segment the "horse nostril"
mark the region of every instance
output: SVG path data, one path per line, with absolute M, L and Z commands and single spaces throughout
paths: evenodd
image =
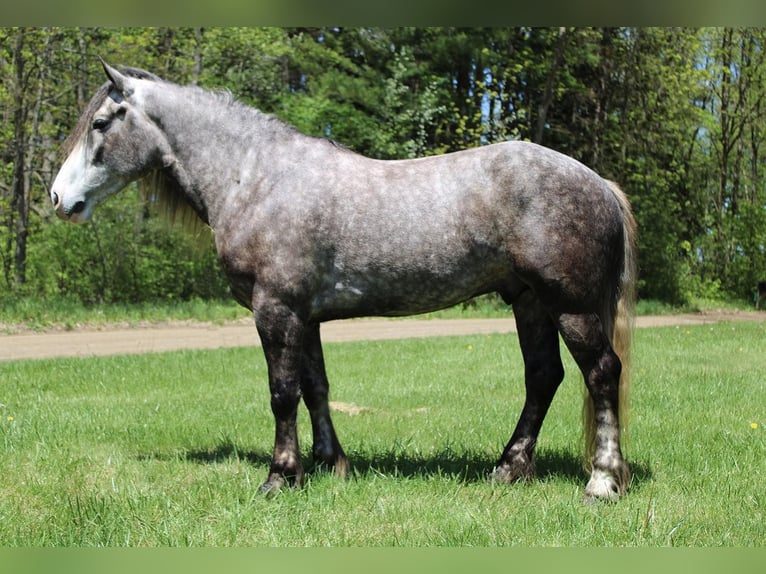
M 85 209 L 86 205 L 86 201 L 78 201 L 72 206 L 70 214 L 77 214 L 81 212 Z
M 58 193 L 53 192 L 51 197 L 54 207 L 59 205 L 59 198 L 57 194 Z

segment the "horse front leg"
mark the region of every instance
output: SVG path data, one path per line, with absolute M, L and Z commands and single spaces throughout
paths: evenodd
M 525 381 L 526 393 L 525 404 L 514 432 L 492 474 L 492 479 L 501 482 L 532 479 L 535 475 L 534 450 L 545 417 L 555 394 L 564 376 L 564 370 L 561 362 L 557 327 L 532 292 L 526 292 L 514 305 L 514 312 L 525 369 Z
M 315 464 L 319 467 L 333 468 L 336 477 L 347 478 L 349 467 L 347 458 L 338 440 L 331 418 L 328 399 L 329 395 L 329 385 L 325 368 L 320 336 L 320 327 L 318 323 L 308 326 L 305 334 L 302 373 L 300 381 L 303 398 L 309 412 L 312 426 L 313 438 L 312 454 Z
M 301 396 L 300 383 L 305 326 L 302 320 L 288 308 L 275 301 L 267 301 L 254 306 L 255 319 L 267 363 L 271 401 L 271 408 L 275 421 L 275 433 L 274 448 L 268 476 L 261 488 L 263 492 L 272 493 L 287 485 L 301 486 L 305 477 L 300 457 L 297 430 L 297 409 Z

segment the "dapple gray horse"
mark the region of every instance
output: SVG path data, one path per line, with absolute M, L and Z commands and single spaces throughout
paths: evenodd
M 314 461 L 345 477 L 349 465 L 331 421 L 320 334 L 320 322 L 366 315 L 401 316 L 446 308 L 480 294 L 495 292 L 513 306 L 525 368 L 526 400 L 516 428 L 491 476 L 506 483 L 535 476 L 534 449 L 544 418 L 563 375 L 559 344 L 560 335 L 584 375 L 586 390 L 584 422 L 589 479 L 585 497 L 615 499 L 625 492 L 630 476 L 620 445 L 628 380 L 628 362 L 635 280 L 635 224 L 627 199 L 617 187 L 574 159 L 543 147 L 524 142 L 506 142 L 440 156 L 398 161 L 368 159 L 325 139 L 309 137 L 273 117 L 238 102 L 227 93 L 176 85 L 136 68 L 115 69 L 102 61 L 108 80 L 92 98 L 65 146 L 67 156 L 50 191 L 57 215 L 72 222 L 87 222 L 97 204 L 135 180 L 152 176 L 168 197 L 181 197 L 214 232 L 217 251 L 237 301 L 252 311 L 266 358 L 276 432 L 270 470 L 262 489 L 269 492 L 304 480 L 296 429 L 297 407 L 302 397 L 311 416 Z

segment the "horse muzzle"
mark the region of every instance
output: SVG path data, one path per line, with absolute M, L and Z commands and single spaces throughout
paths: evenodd
M 53 192 L 51 197 L 56 215 L 60 218 L 71 222 L 78 223 L 85 222 L 88 218 L 82 216 L 87 207 L 87 203 L 83 200 L 79 200 L 73 203 L 66 203 L 62 201 L 57 193 Z

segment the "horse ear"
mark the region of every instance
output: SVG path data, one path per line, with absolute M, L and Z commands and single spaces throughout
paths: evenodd
M 99 60 L 108 78 L 112 83 L 117 91 L 126 96 L 128 96 L 132 90 L 129 89 L 129 82 L 128 78 L 116 69 L 108 64 L 99 56 Z

